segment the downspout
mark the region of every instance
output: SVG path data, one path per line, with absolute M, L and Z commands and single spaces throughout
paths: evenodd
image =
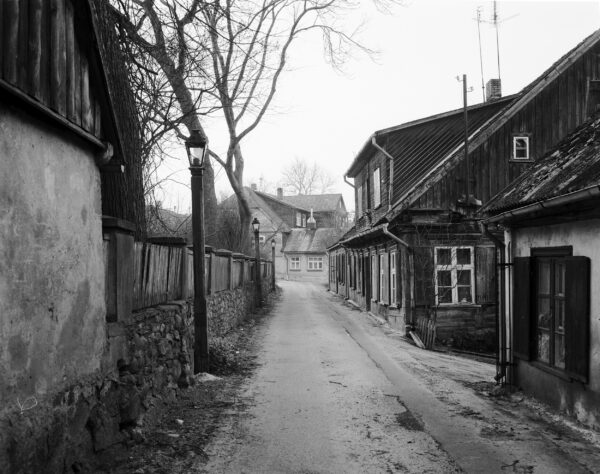
M 391 155 L 382 147 L 376 142 L 376 137 L 372 135 L 371 143 L 377 150 L 381 151 L 384 155 L 390 162 L 390 174 L 388 186 L 388 211 L 390 211 L 392 207 L 392 193 L 394 178 L 394 157 Z
M 406 249 L 408 258 L 408 270 L 407 268 L 408 277 L 409 297 L 406 306 L 406 319 L 408 323 L 407 326 L 411 326 L 412 326 L 413 322 L 414 286 L 414 272 L 410 271 L 410 269 L 414 269 L 414 255 L 413 250 L 407 242 L 401 239 L 388 230 L 389 223 L 383 224 L 382 230 L 384 234 Z M 411 329 L 407 328 L 407 332 Z
M 497 251 L 494 257 L 494 266 L 497 272 L 500 267 L 500 285 L 496 284 L 496 294 L 497 304 L 495 314 L 496 330 L 500 340 L 496 352 L 496 367 L 497 373 L 495 377 L 496 381 L 499 382 L 506 377 L 506 369 L 507 365 L 506 356 L 506 340 L 507 340 L 505 303 L 504 299 L 506 282 L 505 277 L 505 251 L 506 247 L 505 243 L 489 231 L 488 224 L 481 223 L 481 227 L 483 234 L 493 242 Z M 498 263 L 498 251 L 500 254 L 500 260 Z
M 348 181 L 348 178 L 346 173 L 343 178 L 345 183 L 352 187 L 353 188 L 355 188 L 355 185 L 352 183 Z

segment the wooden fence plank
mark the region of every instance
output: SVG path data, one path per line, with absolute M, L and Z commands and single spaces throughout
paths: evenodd
M 19 29 L 19 0 L 4 0 L 4 24 L 1 32 L 4 36 L 3 40 L 6 53 L 4 55 L 3 76 L 6 81 L 14 85 L 18 85 L 17 82 L 18 71 L 17 64 L 18 51 Z
M 75 77 L 75 64 L 76 58 L 75 47 L 74 14 L 72 2 L 67 0 L 65 7 L 65 26 L 66 30 L 65 34 L 66 64 L 66 75 L 65 79 L 66 99 L 66 110 L 67 118 L 71 121 L 75 121 L 75 90 L 76 86 Z
M 39 100 L 41 100 L 41 69 L 42 47 L 42 0 L 30 0 L 30 6 L 29 29 L 29 36 L 28 40 L 29 44 L 28 71 L 29 90 L 32 95 Z

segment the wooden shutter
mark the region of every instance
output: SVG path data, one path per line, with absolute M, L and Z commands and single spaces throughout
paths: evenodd
M 577 256 L 564 258 L 566 263 L 565 280 L 565 367 L 568 374 L 576 379 L 587 382 L 589 370 L 590 294 L 590 258 Z
M 497 302 L 496 282 L 497 276 L 497 272 L 495 264 L 495 257 L 496 251 L 495 247 L 475 247 L 475 292 L 477 304 L 492 304 Z
M 389 294 L 389 282 L 390 278 L 389 271 L 389 254 L 384 252 L 384 269 L 383 267 L 384 281 L 383 302 L 388 305 L 390 301 Z
M 433 250 L 431 247 L 415 247 L 414 252 L 415 289 L 415 299 L 417 305 L 435 305 L 435 291 L 434 287 L 435 283 L 434 275 L 435 267 L 434 269 Z
M 531 279 L 532 261 L 531 257 L 516 257 L 514 260 L 513 285 L 513 347 L 514 355 L 524 360 L 530 360 L 531 356 L 532 319 L 531 304 L 531 290 L 532 284 Z

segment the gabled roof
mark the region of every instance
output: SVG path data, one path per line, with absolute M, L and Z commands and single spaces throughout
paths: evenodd
M 307 209 L 299 205 L 289 202 L 282 200 L 271 194 L 258 191 L 253 191 L 260 197 L 267 200 L 271 200 L 296 210 L 302 210 L 300 211 L 310 212 L 310 209 Z
M 505 124 L 518 112 L 537 96 L 543 90 L 564 72 L 567 68 L 600 40 L 600 30 L 597 30 L 558 60 L 554 64 L 522 90 L 511 103 L 485 124 L 469 139 L 469 152 L 473 151 L 485 142 L 488 138 Z M 394 206 L 400 209 L 408 207 L 433 185 L 442 178 L 441 174 L 432 174 L 433 170 L 444 167 L 449 170 L 464 159 L 464 147 L 461 143 L 454 152 L 448 155 L 435 166 L 428 171 L 422 179 L 407 190 L 398 198 Z
M 333 228 L 320 228 L 314 229 L 296 228 L 291 230 L 287 239 L 285 246 L 282 251 L 286 253 L 325 253 L 328 247 L 337 241 L 339 237 L 339 232 Z
M 581 126 L 568 136 L 533 166 L 530 170 L 508 186 L 483 208 L 481 212 L 487 212 L 494 215 L 558 197 L 564 196 L 600 185 L 600 114 L 595 117 Z
M 315 212 L 330 212 L 337 211 L 340 200 L 342 201 L 343 208 L 345 212 L 345 206 L 343 203 L 343 198 L 341 193 L 334 193 L 332 194 L 327 194 L 305 195 L 301 194 L 297 195 L 283 196 L 282 200 L 287 203 L 308 210 L 312 210 Z
M 355 177 L 368 159 L 378 152 L 372 140 L 384 148 L 394 159 L 394 175 L 401 178 L 401 187 L 405 189 L 425 176 L 431 168 L 459 146 L 464 139 L 464 125 L 463 108 L 427 117 L 375 132 L 365 144 L 346 173 L 347 177 Z M 475 131 L 509 104 L 515 100 L 515 95 L 468 107 L 468 116 L 469 130 Z
M 249 206 L 251 210 L 260 210 L 270 221 L 274 229 L 278 229 L 282 232 L 289 232 L 289 227 L 283 220 L 269 205 L 263 198 L 263 194 L 252 190 L 250 187 L 244 187 L 244 192 L 248 200 Z M 222 202 L 222 205 L 228 207 L 237 206 L 237 196 L 234 194 Z

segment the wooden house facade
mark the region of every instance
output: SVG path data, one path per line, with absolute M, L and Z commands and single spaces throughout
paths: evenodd
M 453 111 L 376 132 L 370 138 L 353 162 L 347 173 L 354 181 L 357 213 L 355 227 L 330 250 L 330 259 L 335 268 L 330 274 L 330 288 L 367 309 L 381 314 L 400 327 L 413 328 L 421 317 L 436 321 L 438 339 L 457 346 L 490 349 L 496 346 L 496 327 L 499 322 L 496 279 L 497 245 L 502 236 L 481 231 L 478 208 L 526 171 L 541 157 L 596 110 L 600 98 L 596 92 L 599 76 L 600 33 L 596 32 L 568 53 L 518 94 L 468 108 L 468 153 L 465 153 L 462 110 Z

